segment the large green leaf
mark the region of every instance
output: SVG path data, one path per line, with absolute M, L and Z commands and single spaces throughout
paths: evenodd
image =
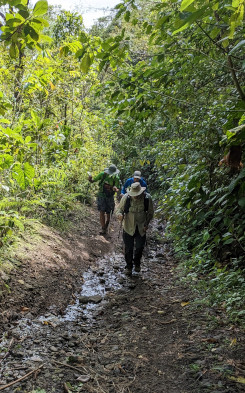
M 206 5 L 205 7 L 203 7 L 197 11 L 188 16 L 182 23 L 181 27 L 174 31 L 173 34 L 174 35 L 184 30 L 190 26 L 203 15 L 207 7 Z
M 22 169 L 20 164 L 18 165 L 16 164 L 13 169 L 12 173 L 12 177 L 15 179 L 20 187 L 20 188 L 25 189 L 26 187 L 25 177 L 24 172 Z
M 180 10 L 183 11 L 191 4 L 196 0 L 182 0 L 182 1 L 181 5 Z
M 32 180 L 35 175 L 35 170 L 33 166 L 32 166 L 27 162 L 25 163 L 24 164 L 24 173 L 25 177 L 29 180 Z
M 46 14 L 48 10 L 48 2 L 45 0 L 41 0 L 37 2 L 34 7 L 33 11 L 33 15 L 37 16 Z
M 19 50 L 16 44 L 17 43 L 12 42 L 9 49 L 9 53 L 11 58 L 17 58 L 19 54 Z
M 38 41 L 39 37 L 39 35 L 37 31 L 31 26 L 29 24 L 24 27 L 24 32 L 26 36 L 29 35 L 34 41 Z
M 232 49 L 229 53 L 229 55 L 235 51 L 242 46 L 244 46 L 245 44 L 245 40 L 240 41 L 237 45 L 236 44 L 234 48 L 232 48 Z
M 82 72 L 87 73 L 90 67 L 91 63 L 91 59 L 89 54 L 87 52 L 83 57 L 82 61 L 81 62 L 80 69 L 81 67 Z

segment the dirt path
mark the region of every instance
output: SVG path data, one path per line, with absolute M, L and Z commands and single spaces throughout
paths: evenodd
M 163 227 L 155 221 L 148 236 L 148 246 L 145 253 L 142 272 L 130 278 L 125 277 L 121 239 L 118 239 L 119 226 L 114 220 L 109 238 L 98 235 L 98 213 L 90 208 L 88 220 L 84 214 L 71 217 L 74 226 L 63 235 L 42 226 L 38 237 L 34 237 L 19 248 L 18 255 L 10 257 L 18 264 L 21 255 L 21 265 L 6 276 L 11 290 L 10 294 L 2 287 L 0 328 L 2 332 L 0 347 L 0 391 L 8 392 L 39 393 L 83 392 L 92 393 L 178 393 L 239 393 L 245 391 L 244 337 L 238 327 L 229 325 L 220 309 L 209 309 L 195 303 L 195 295 L 177 281 L 175 269 L 177 265 L 172 256 L 170 247 L 164 240 Z M 5 387 L 18 379 L 16 384 Z

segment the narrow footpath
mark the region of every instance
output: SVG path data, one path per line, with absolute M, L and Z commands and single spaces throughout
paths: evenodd
M 164 236 L 164 225 L 154 219 L 149 232 L 141 273 L 135 273 L 130 278 L 125 276 L 121 234 L 119 226 L 114 217 L 109 235 L 99 236 L 98 215 L 96 209 L 84 207 L 84 213 L 69 215 L 72 225 L 63 233 L 45 226 L 37 227 L 34 235 L 26 234 L 16 251 L 9 252 L 8 259 L 10 267 L 0 274 L 1 313 L 0 328 L 0 391 L 11 393 L 172 393 L 240 393 L 245 391 L 244 333 L 238 326 L 229 324 L 222 309 L 209 308 L 202 302 L 197 302 L 195 293 L 179 281 L 176 269 L 178 264 L 169 245 Z

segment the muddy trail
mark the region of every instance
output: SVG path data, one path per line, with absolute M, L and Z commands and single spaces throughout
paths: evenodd
M 196 393 L 200 392 L 225 393 L 239 393 L 245 391 L 244 336 L 239 327 L 229 324 L 222 309 L 209 308 L 195 301 L 195 295 L 190 289 L 179 282 L 175 269 L 177 265 L 170 246 L 164 238 L 164 226 L 155 219 L 149 231 L 141 271 L 128 278 L 124 273 L 124 262 L 119 225 L 114 218 L 108 236 L 99 236 L 98 215 L 95 210 L 86 208 L 86 214 L 70 216 L 72 227 L 63 234 L 44 226 L 39 229 L 38 236 L 26 238 L 19 248 L 18 255 L 11 255 L 10 259 L 15 268 L 2 274 L 2 282 L 8 283 L 9 292 L 3 284 L 1 290 L 0 391 L 31 393 L 76 393 L 80 392 L 95 393 Z

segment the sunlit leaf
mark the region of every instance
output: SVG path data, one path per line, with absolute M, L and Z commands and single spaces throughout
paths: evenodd
M 89 54 L 87 54 L 89 53 L 85 54 L 81 62 L 80 69 L 81 67 L 82 72 L 87 73 L 90 67 L 91 63 L 91 59 Z
M 230 376 L 228 377 L 229 379 L 242 384 L 245 384 L 245 377 L 237 376 L 239 377 Z
M 196 0 L 182 0 L 180 10 L 183 11 L 191 4 Z
M 43 15 L 47 13 L 48 9 L 48 2 L 45 0 L 42 0 L 38 1 L 35 5 L 33 9 L 33 15 L 37 16 L 39 15 Z

